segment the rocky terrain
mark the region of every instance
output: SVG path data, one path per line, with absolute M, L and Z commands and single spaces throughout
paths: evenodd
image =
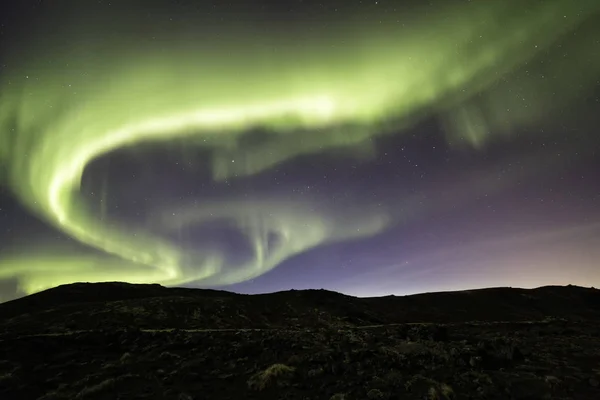
M 0 305 L 0 399 L 333 399 L 600 399 L 600 290 L 578 287 L 544 287 L 530 290 L 505 288 L 374 298 L 357 298 L 323 290 L 291 291 L 262 295 L 242 295 L 220 291 L 115 283 L 66 285 Z

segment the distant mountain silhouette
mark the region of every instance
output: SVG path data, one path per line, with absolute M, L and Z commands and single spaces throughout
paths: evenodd
M 112 282 L 108 283 L 75 283 L 54 288 L 0 305 L 0 322 L 26 314 L 27 317 L 12 321 L 9 328 L 12 332 L 37 328 L 44 323 L 44 332 L 69 328 L 81 330 L 103 327 L 177 328 L 182 329 L 209 328 L 281 328 L 297 326 L 308 327 L 345 327 L 413 322 L 443 323 L 473 321 L 505 321 L 538 320 L 548 317 L 565 318 L 600 318 L 600 290 L 575 286 L 547 286 L 534 289 L 497 288 L 418 294 L 418 295 L 359 298 L 325 290 L 295 290 L 255 295 L 243 295 L 225 291 L 182 288 L 168 288 L 155 284 L 142 285 Z

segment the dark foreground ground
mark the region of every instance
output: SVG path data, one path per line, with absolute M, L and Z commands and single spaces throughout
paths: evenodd
M 67 285 L 0 305 L 0 399 L 348 399 L 600 399 L 600 290 L 577 287 L 546 287 L 530 290 L 504 288 L 395 297 L 361 299 L 325 291 L 295 291 L 250 296 L 218 291 L 164 288 L 157 285 L 134 285 L 110 283 Z

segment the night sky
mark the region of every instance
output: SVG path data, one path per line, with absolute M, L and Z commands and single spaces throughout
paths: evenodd
M 531 287 L 553 284 L 600 285 L 600 4 L 597 0 L 413 1 L 214 0 L 60 1 L 13 0 L 0 5 L 0 302 L 69 282 L 120 281 L 221 289 L 247 293 L 322 287 L 359 297 L 500 286 Z

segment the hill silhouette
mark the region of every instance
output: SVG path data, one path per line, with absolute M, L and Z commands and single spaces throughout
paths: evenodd
M 110 282 L 64 285 L 0 305 L 0 399 L 144 398 L 151 399 L 245 398 L 250 399 L 415 399 L 474 398 L 507 399 L 567 398 L 600 399 L 600 290 L 574 286 L 549 286 L 532 289 L 498 288 L 367 298 L 359 298 L 325 290 L 295 290 L 248 296 L 219 290 L 192 289 Z

